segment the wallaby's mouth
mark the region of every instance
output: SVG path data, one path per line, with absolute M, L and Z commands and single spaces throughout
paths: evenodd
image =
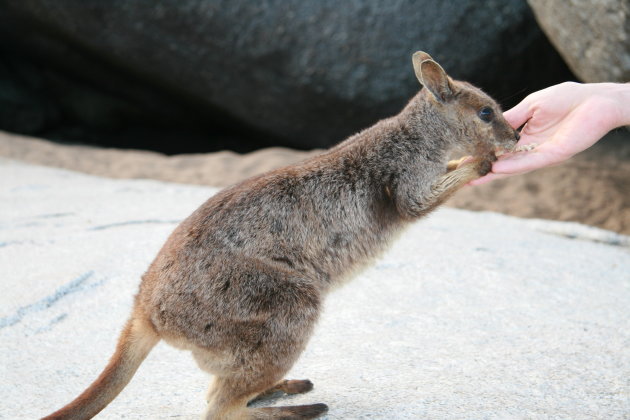
M 510 153 L 514 151 L 516 147 L 516 143 L 510 143 L 508 144 L 504 144 L 496 145 L 494 150 L 495 154 L 497 157 L 507 153 Z
M 534 148 L 529 148 L 526 146 L 517 146 L 517 144 L 520 139 L 520 133 L 516 130 L 512 130 L 513 136 L 510 135 L 506 140 L 498 141 L 495 140 L 495 149 L 494 151 L 496 156 L 500 156 L 507 153 L 512 153 L 530 150 Z

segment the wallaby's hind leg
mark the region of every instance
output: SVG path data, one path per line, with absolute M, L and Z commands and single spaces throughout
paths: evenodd
M 253 419 L 250 411 L 247 407 L 248 400 L 258 394 L 260 390 L 265 388 L 269 384 L 255 384 L 250 380 L 229 378 L 215 377 L 208 391 L 207 399 L 208 401 L 208 407 L 204 417 L 205 420 L 246 420 Z M 273 383 L 273 381 L 268 382 Z
M 247 407 L 248 401 L 276 386 L 294 364 L 307 343 L 319 314 L 320 292 L 310 280 L 295 276 L 288 270 L 281 271 L 275 266 L 268 266 L 257 260 L 249 264 L 248 259 L 239 262 L 240 277 L 231 279 L 231 286 L 226 293 L 226 299 L 231 299 L 230 290 L 240 291 L 233 299 L 238 299 L 240 310 L 225 314 L 212 324 L 212 328 L 205 338 L 210 346 L 193 348 L 192 353 L 200 368 L 216 375 L 208 396 L 209 403 L 206 415 L 207 420 L 284 419 L 313 418 L 323 412 L 323 406 L 312 408 L 270 408 Z M 287 383 L 278 387 L 290 391 L 298 391 L 300 383 Z M 242 278 L 247 278 L 249 283 L 255 285 L 241 286 Z M 215 343 L 220 343 L 220 349 L 211 346 Z M 302 387 L 309 388 L 308 383 L 301 383 Z M 249 293 L 242 293 L 242 288 Z
M 317 404 L 296 406 L 249 408 L 245 405 L 249 399 L 260 393 L 260 389 L 265 389 L 271 381 L 265 378 L 252 382 L 251 378 L 223 378 L 217 377 L 208 393 L 209 402 L 208 409 L 205 415 L 205 420 L 290 420 L 313 419 L 322 415 L 328 411 L 328 407 L 324 404 Z M 282 386 L 282 382 L 272 388 L 280 390 L 284 388 L 290 390 L 301 389 L 306 385 Z
M 249 404 L 282 395 L 282 393 L 290 395 L 296 394 L 307 393 L 313 389 L 313 383 L 309 380 L 289 380 L 285 379 L 263 392 L 250 401 Z

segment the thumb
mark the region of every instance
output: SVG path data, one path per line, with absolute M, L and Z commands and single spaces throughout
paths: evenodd
M 524 124 L 531 118 L 533 114 L 533 110 L 530 106 L 530 104 L 527 97 L 525 99 L 515 106 L 503 114 L 504 117 L 511 126 L 516 129 Z

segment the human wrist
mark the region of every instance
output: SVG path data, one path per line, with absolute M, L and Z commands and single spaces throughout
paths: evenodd
M 619 84 L 614 84 L 615 96 L 619 113 L 617 124 L 617 127 L 624 126 L 630 126 L 630 83 L 621 83 Z

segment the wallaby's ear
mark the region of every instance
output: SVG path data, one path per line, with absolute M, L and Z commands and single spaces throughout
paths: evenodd
M 418 51 L 413 54 L 413 58 L 412 59 L 414 64 L 414 68 L 416 67 L 416 63 L 421 63 L 422 61 L 429 60 L 433 60 L 431 56 L 427 53 L 423 51 Z
M 419 51 L 414 54 L 412 59 L 415 73 L 420 83 L 430 91 L 439 102 L 446 102 L 453 96 L 453 91 L 446 73 L 442 67 L 436 62 L 425 52 Z

